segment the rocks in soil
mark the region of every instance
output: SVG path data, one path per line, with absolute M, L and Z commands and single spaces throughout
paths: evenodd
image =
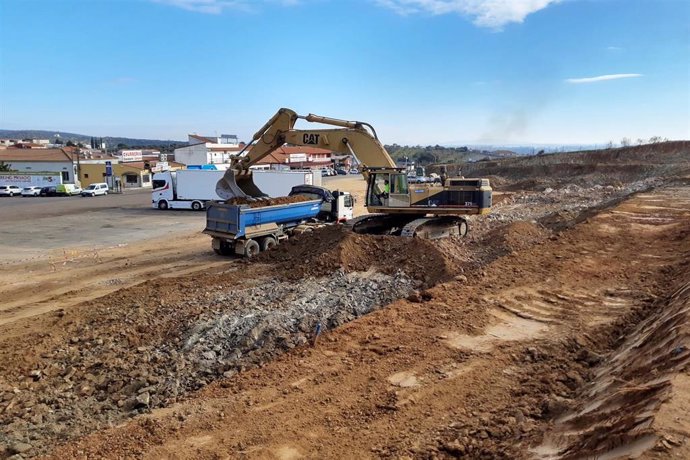
M 312 341 L 318 324 L 323 332 L 366 314 L 410 293 L 417 283 L 402 271 L 389 275 L 373 271 L 348 273 L 336 269 L 324 277 L 306 279 L 301 282 L 270 280 L 253 287 L 241 289 L 224 288 L 191 299 L 185 298 L 165 303 L 171 315 L 179 315 L 179 326 L 161 340 L 142 345 L 134 330 L 144 333 L 166 325 L 160 317 L 143 315 L 135 322 L 129 319 L 126 311 L 117 320 L 117 327 L 107 334 L 85 331 L 68 335 L 63 343 L 47 354 L 41 368 L 23 372 L 14 386 L 0 382 L 0 445 L 9 445 L 15 453 L 23 455 L 30 449 L 32 455 L 44 453 L 56 437 L 75 436 L 125 419 L 130 416 L 173 403 L 186 394 L 220 378 L 229 377 L 240 370 L 259 365 L 281 353 Z M 90 331 L 106 328 L 107 323 L 90 325 Z M 198 316 L 180 315 L 184 311 L 199 311 Z M 29 445 L 24 439 L 36 440 Z

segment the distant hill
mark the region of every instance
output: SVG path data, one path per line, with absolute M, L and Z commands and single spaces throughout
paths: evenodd
M 485 159 L 495 159 L 518 156 L 515 152 L 506 149 L 494 150 L 481 150 L 465 146 L 461 147 L 448 147 L 439 145 L 431 146 L 402 146 L 395 144 L 384 146 L 395 161 L 406 161 L 413 162 L 417 165 L 427 165 L 437 163 L 459 163 L 479 161 Z
M 58 131 L 36 130 L 10 130 L 0 129 L 0 138 L 24 139 L 26 138 L 55 140 L 58 134 L 60 139 L 66 144 L 68 140 L 77 143 L 82 143 L 89 146 L 92 136 L 103 140 L 109 148 L 116 148 L 121 144 L 125 145 L 129 148 L 138 148 L 155 147 L 172 149 L 180 146 L 187 145 L 186 141 L 163 140 L 151 139 L 140 139 L 119 137 L 101 136 L 94 136 Z

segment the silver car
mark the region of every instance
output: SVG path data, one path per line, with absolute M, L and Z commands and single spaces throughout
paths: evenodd
M 24 197 L 31 197 L 31 196 L 35 197 L 40 195 L 41 187 L 35 186 L 28 186 L 30 187 L 25 187 L 21 192 L 21 196 Z
M 22 188 L 18 186 L 14 185 L 0 185 L 0 196 L 18 196 L 22 193 Z

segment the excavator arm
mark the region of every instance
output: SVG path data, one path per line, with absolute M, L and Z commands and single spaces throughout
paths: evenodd
M 367 168 L 395 168 L 396 164 L 379 141 L 373 128 L 368 123 L 342 120 L 314 115 L 301 116 L 289 109 L 282 108 L 259 130 L 255 133 L 251 141 L 239 155 L 237 160 L 218 183 L 216 188 L 218 195 L 227 200 L 236 197 L 244 197 L 257 198 L 265 196 L 253 182 L 249 168 L 285 144 L 324 148 L 339 153 L 353 155 L 363 166 L 365 177 Z M 293 127 L 299 118 L 311 122 L 335 126 L 340 128 L 309 130 L 297 130 Z M 245 155 L 244 152 L 251 146 L 250 150 Z

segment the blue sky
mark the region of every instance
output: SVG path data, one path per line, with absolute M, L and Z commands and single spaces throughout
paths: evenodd
M 237 134 L 246 141 L 279 107 L 372 123 L 384 143 L 415 144 L 488 143 L 600 143 L 657 136 L 690 140 L 690 0 L 115 0 L 0 0 L 0 129 L 45 129 L 86 134 L 185 140 L 188 132 Z

